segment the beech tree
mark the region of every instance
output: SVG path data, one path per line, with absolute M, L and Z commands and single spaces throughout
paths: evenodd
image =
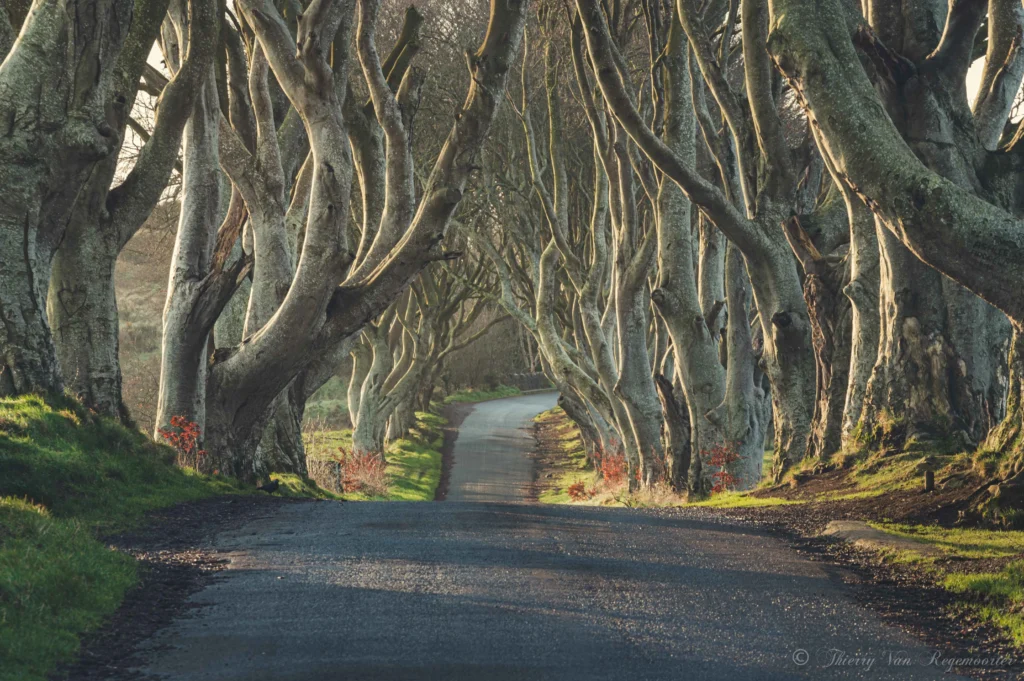
M 33 392 L 62 392 L 64 385 L 46 312 L 52 260 L 65 235 L 74 205 L 99 164 L 116 157 L 121 138 L 115 118 L 127 116 L 126 106 L 137 82 L 117 77 L 120 55 L 138 50 L 148 51 L 153 27 L 145 21 L 133 22 L 133 0 L 84 0 L 70 3 L 5 1 L 0 10 L 0 111 L 11 127 L 0 144 L 0 181 L 6 197 L 0 210 L 0 247 L 5 265 L 0 269 L 0 316 L 3 320 L 0 336 L 0 395 Z M 213 24 L 212 3 L 190 3 L 190 9 Z M 162 19 L 163 11 L 157 11 L 157 25 Z
M 178 157 L 183 130 L 216 52 L 220 32 L 214 4 L 175 2 L 137 2 L 127 46 L 120 54 L 113 89 L 117 100 L 111 124 L 118 136 L 118 144 L 89 177 L 73 209 L 63 238 L 55 254 L 47 299 L 47 317 L 52 328 L 60 367 L 71 391 L 90 409 L 128 421 L 129 417 L 122 398 L 118 340 L 119 327 L 114 288 L 114 266 L 120 252 L 147 219 L 163 193 Z M 119 162 L 120 145 L 131 122 L 130 116 L 143 75 L 146 88 L 160 93 L 153 128 L 125 180 L 112 187 Z M 146 62 L 151 47 L 165 21 L 171 24 L 165 32 L 172 44 L 164 45 L 165 62 L 174 70 L 169 83 Z
M 515 57 L 525 16 L 525 3 L 494 3 L 482 47 L 466 56 L 472 79 L 467 97 L 417 201 L 413 189 L 411 159 L 406 145 L 398 143 L 407 132 L 400 100 L 409 72 L 395 94 L 388 85 L 374 42 L 377 5 L 370 0 L 359 3 L 357 49 L 377 120 L 388 140 L 386 156 L 386 191 L 380 226 L 374 239 L 388 247 L 367 249 L 367 255 L 382 251 L 379 262 L 364 266 L 354 262 L 356 251 L 346 228 L 353 162 L 345 112 L 348 43 L 354 27 L 352 4 L 327 1 L 312 3 L 298 20 L 295 40 L 281 14 L 269 3 L 255 1 L 240 4 L 266 62 L 302 122 L 310 150 L 308 187 L 301 249 L 293 278 L 272 278 L 278 296 L 260 325 L 236 347 L 218 350 L 208 364 L 205 359 L 206 338 L 220 308 L 220 291 L 232 289 L 239 270 L 210 255 L 216 222 L 200 190 L 188 196 L 190 154 L 186 135 L 186 190 L 176 252 L 197 254 L 183 270 L 191 269 L 186 283 L 169 291 L 165 328 L 165 363 L 160 421 L 181 413 L 198 422 L 203 418 L 212 467 L 249 480 L 267 474 L 267 464 L 255 455 L 262 430 L 256 427 L 287 385 L 311 366 L 315 358 L 336 348 L 387 309 L 417 274 L 432 261 L 447 258 L 441 246 L 446 227 L 464 192 L 478 152 L 500 102 L 510 61 Z M 204 125 L 208 132 L 203 148 L 215 155 L 218 144 L 235 187 L 245 180 L 230 169 L 252 167 L 251 155 L 223 122 L 215 126 L 213 111 Z M 282 240 L 281 209 L 275 209 L 264 238 Z M 275 138 L 270 127 L 257 154 L 275 156 Z M 254 228 L 254 295 L 260 266 L 259 229 Z M 184 360 L 167 361 L 168 348 L 194 347 Z M 238 229 L 230 209 L 220 234 Z M 166 339 L 167 328 L 187 336 L 173 343 Z M 204 189 L 212 203 L 216 182 Z M 180 315 L 183 321 L 169 324 L 167 315 Z M 254 110 L 262 107 L 254 93 Z M 256 57 L 251 68 L 261 68 Z
M 477 292 L 490 289 L 488 276 L 482 261 L 465 268 L 467 253 L 444 268 L 439 264 L 429 266 L 411 285 L 409 290 L 376 323 L 369 325 L 363 333 L 363 344 L 353 354 L 353 368 L 349 386 L 348 408 L 353 426 L 352 448 L 359 454 L 382 455 L 385 442 L 402 438 L 414 424 L 414 411 L 420 395 L 436 381 L 438 371 L 448 357 L 478 340 L 505 317 L 497 315 L 473 329 L 489 305 Z M 429 408 L 429 395 L 423 407 Z
M 624 456 L 631 489 L 666 484 L 695 496 L 708 493 L 719 470 L 710 453 L 728 451 L 727 476 L 739 488 L 758 484 L 768 431 L 772 432 L 775 481 L 798 460 L 825 471 L 839 452 L 985 451 L 997 464 L 971 500 L 972 510 L 1008 519 L 1024 502 L 1021 268 L 1021 122 L 1014 112 L 1024 79 L 1024 7 L 1019 0 L 633 0 L 542 2 L 531 19 L 523 1 L 492 0 L 482 45 L 465 53 L 469 91 L 447 71 L 455 60 L 442 53 L 470 33 L 462 4 L 380 9 L 379 0 L 314 0 L 308 4 L 245 0 L 227 6 L 202 0 L 83 0 L 76 4 L 6 0 L 0 10 L 0 110 L 10 129 L 0 142 L 0 254 L 0 395 L 70 390 L 95 411 L 128 421 L 121 393 L 113 271 L 119 253 L 157 205 L 176 165 L 182 174 L 179 219 L 164 313 L 157 432 L 181 415 L 203 431 L 211 468 L 252 481 L 275 470 L 305 473 L 301 428 L 306 400 L 352 355 L 348 392 L 356 451 L 377 453 L 411 427 L 415 408 L 429 402 L 443 362 L 508 316 L 519 323 L 593 458 Z M 120 154 L 139 90 L 158 98 L 152 128 L 133 163 Z M 377 33 L 396 37 L 387 56 L 378 54 Z M 148 63 L 154 43 L 166 69 Z
M 1008 120 L 1021 77 L 1019 41 L 1010 37 L 1020 32 L 1022 8 L 1016 1 L 951 2 L 941 33 L 920 25 L 928 8 L 924 2 L 901 2 L 910 39 L 904 44 L 889 45 L 893 36 L 885 22 L 893 16 L 884 3 L 867 3 L 866 15 L 836 1 L 820 3 L 788 0 L 772 3 L 768 51 L 805 108 L 838 181 L 869 208 L 881 226 L 880 237 L 908 251 L 1008 315 L 1015 333 L 1009 356 L 1009 387 L 1005 419 L 989 433 L 985 446 L 1004 454 L 1006 462 L 997 477 L 978 492 L 989 507 L 1020 508 L 1023 464 L 1020 449 L 1022 411 L 1020 335 L 1024 319 L 1018 295 L 1022 242 L 1021 207 L 1015 180 L 1020 147 L 1017 126 Z M 990 19 L 985 74 L 972 110 L 964 80 L 974 55 L 975 40 L 986 11 Z M 903 130 L 896 124 L 882 97 L 893 89 L 911 92 Z M 910 130 L 928 129 L 930 143 L 915 143 Z M 862 55 L 873 73 L 869 77 Z

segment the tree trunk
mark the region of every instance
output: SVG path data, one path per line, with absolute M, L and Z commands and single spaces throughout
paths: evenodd
M 63 238 L 70 212 L 96 164 L 116 153 L 119 137 L 107 119 L 107 105 L 116 64 L 131 21 L 133 3 L 129 0 L 73 0 L 67 3 L 38 3 L 27 16 L 18 38 L 0 65 L 0 119 L 9 121 L 0 150 L 0 183 L 5 195 L 0 210 L 0 251 L 5 262 L 0 275 L 0 395 L 33 392 L 61 393 L 63 383 L 46 311 L 52 256 Z
M 390 443 L 405 437 L 411 430 L 415 423 L 415 412 L 413 404 L 414 395 L 411 395 L 407 398 L 402 400 L 392 412 L 388 421 L 385 443 Z
M 914 440 L 933 440 L 952 431 L 954 415 L 949 399 L 948 378 L 952 372 L 951 361 L 953 354 L 945 334 L 945 306 L 942 297 L 941 275 L 921 262 L 884 229 L 878 234 L 881 255 L 879 308 L 882 316 L 878 357 L 867 387 L 861 422 L 861 436 L 886 447 L 899 449 Z
M 691 467 L 692 447 L 689 416 L 681 390 L 678 395 L 672 384 L 664 375 L 659 373 L 655 377 L 656 384 L 661 402 L 664 421 L 663 441 L 665 454 L 666 480 L 673 490 L 682 491 L 688 487 L 688 473 Z
M 750 287 L 742 255 L 734 245 L 729 244 L 726 255 L 726 290 L 728 313 L 727 339 L 729 363 L 727 368 L 725 398 L 720 406 L 706 416 L 719 430 L 722 445 L 736 460 L 725 463 L 724 470 L 732 477 L 730 485 L 737 489 L 751 489 L 761 483 L 765 436 L 769 421 L 769 402 L 764 377 L 758 366 L 758 359 L 754 351 L 750 330 Z M 705 460 L 705 470 L 702 475 L 706 481 L 714 472 Z
M 787 222 L 786 231 L 792 247 L 805 270 L 804 295 L 810 320 L 816 368 L 816 396 L 807 455 L 819 461 L 826 461 L 840 449 L 844 406 L 849 383 L 851 322 L 852 314 L 850 301 L 842 294 L 847 272 L 846 258 L 839 262 L 831 262 L 821 255 L 797 218 Z
M 393 353 L 387 341 L 390 316 L 376 327 L 369 328 L 365 333 L 372 346 L 372 362 L 360 389 L 359 400 L 359 408 L 352 435 L 352 444 L 353 452 L 360 455 L 377 454 L 383 456 L 387 423 L 390 411 L 385 408 L 386 402 L 385 383 L 393 366 Z
M 164 311 L 159 395 L 154 437 L 159 438 L 160 429 L 170 427 L 172 417 L 181 416 L 197 424 L 206 433 L 207 350 L 209 329 L 197 328 L 193 313 L 205 291 L 204 280 L 209 270 L 220 213 L 220 182 L 222 178 L 217 156 L 218 142 L 219 110 L 214 73 L 211 66 L 184 134 L 184 159 L 183 196 L 177 237 L 172 257 L 167 299 Z M 213 466 L 227 474 L 238 474 L 238 470 L 227 461 L 213 461 Z
M 849 256 L 850 281 L 844 289 L 844 293 L 850 301 L 852 309 L 849 377 L 845 402 L 842 441 L 844 447 L 850 443 L 851 436 L 861 417 L 867 385 L 878 355 L 879 335 L 879 250 L 874 217 L 858 198 L 850 196 L 850 192 L 845 192 L 851 234 Z
M 114 283 L 114 268 L 121 245 L 116 237 L 94 223 L 87 225 L 72 223 L 54 259 L 48 302 L 48 310 L 60 363 L 70 389 L 83 404 L 99 413 L 128 423 L 131 419 L 122 397 L 122 378 L 119 359 L 119 319 Z
M 255 456 L 254 470 L 258 479 L 266 479 L 271 472 L 286 473 L 304 476 L 308 474 L 302 431 L 305 402 L 301 387 L 296 381 L 280 394 L 271 407 L 271 415 L 263 431 Z

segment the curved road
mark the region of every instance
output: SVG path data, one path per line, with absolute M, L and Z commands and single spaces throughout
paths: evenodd
M 278 506 L 266 517 L 217 539 L 230 562 L 230 569 L 194 597 L 194 616 L 179 620 L 139 648 L 141 671 L 175 681 L 308 681 L 342 679 L 353 681 L 574 681 L 847 679 L 951 679 L 929 661 L 933 653 L 858 606 L 829 568 L 802 558 L 785 543 L 748 526 L 691 509 L 640 510 L 535 505 L 503 501 L 521 486 L 530 468 L 496 460 L 525 455 L 531 442 L 516 429 L 548 404 L 535 395 L 480 405 L 466 420 L 453 468 L 452 489 L 464 500 L 441 503 L 297 503 Z
M 532 461 L 525 453 L 533 448 L 532 419 L 539 413 L 555 407 L 557 400 L 558 392 L 546 392 L 478 403 L 460 425 L 453 452 L 453 464 L 446 501 L 503 502 L 514 502 L 523 500 L 532 481 Z

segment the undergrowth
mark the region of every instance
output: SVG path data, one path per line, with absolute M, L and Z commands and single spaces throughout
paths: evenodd
M 345 500 L 430 501 L 434 499 L 441 475 L 441 448 L 443 440 L 442 428 L 447 422 L 442 416 L 428 412 L 417 412 L 415 425 L 407 436 L 388 445 L 385 452 L 387 483 L 385 490 L 376 489 L 376 485 L 344 493 Z M 336 461 L 341 453 L 351 451 L 351 430 L 320 431 L 308 429 L 304 436 L 308 458 L 315 460 Z

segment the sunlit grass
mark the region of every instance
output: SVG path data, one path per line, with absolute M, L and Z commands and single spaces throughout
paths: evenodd
M 931 545 L 951 556 L 974 559 L 1013 557 L 1024 554 L 1024 531 L 1010 531 L 973 528 L 954 528 L 950 529 L 928 525 L 911 525 L 892 523 L 868 523 L 877 528 L 892 534 L 909 538 Z
M 91 413 L 71 399 L 26 396 L 0 399 L 0 661 L 0 678 L 40 681 L 59 663 L 69 659 L 78 651 L 78 636 L 97 626 L 114 611 L 136 579 L 135 560 L 106 547 L 96 536 L 137 525 L 150 510 L 225 493 L 244 493 L 243 487 L 224 477 L 203 475 L 174 466 L 174 451 L 151 441 L 142 434 Z
M 434 499 L 441 475 L 443 434 L 442 429 L 447 422 L 442 416 L 428 412 L 416 412 L 416 422 L 408 435 L 388 445 L 385 454 L 389 484 L 387 494 L 382 496 L 356 492 L 345 492 L 344 499 L 352 501 L 430 501 Z M 351 429 L 305 433 L 308 458 L 328 460 L 339 454 L 339 449 L 350 452 L 352 439 Z
M 444 398 L 444 404 L 457 403 L 471 403 L 519 395 L 522 391 L 518 388 L 509 386 L 502 385 L 492 390 L 480 390 L 471 388 L 458 391 Z
M 968 594 L 981 599 L 981 603 L 968 606 L 979 616 L 992 623 L 1009 636 L 1019 646 L 1024 646 L 1024 561 L 1014 561 L 995 573 L 961 574 L 948 574 L 943 581 L 944 587 L 958 594 Z
M 711 496 L 707 499 L 687 504 L 688 507 L 727 508 L 746 508 L 791 505 L 805 504 L 806 500 L 790 500 L 774 497 L 754 497 L 744 492 L 722 492 Z

